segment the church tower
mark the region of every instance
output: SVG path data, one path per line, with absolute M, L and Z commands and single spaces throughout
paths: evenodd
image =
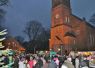
M 70 8 L 70 0 L 52 0 L 52 8 L 56 7 L 61 4 L 65 5 L 66 7 Z
M 86 51 L 91 50 L 95 50 L 94 47 L 95 49 L 95 27 L 88 23 L 87 21 L 80 18 L 73 14 L 72 13 L 70 4 L 70 0 L 52 0 L 52 4 L 51 19 L 51 24 L 50 37 L 49 41 L 50 49 L 52 49 L 59 52 L 63 53 L 63 52 L 67 53 L 64 51 L 70 52 L 71 48 L 73 50 L 78 50 L 83 51 L 88 50 Z
M 70 37 L 65 37 L 66 32 L 69 32 L 71 29 L 70 17 L 71 13 L 70 0 L 52 0 L 52 9 L 51 24 L 51 33 L 50 34 L 51 36 L 49 41 L 50 49 L 54 49 L 55 51 L 59 51 L 58 50 L 61 46 L 66 47 L 64 46 L 69 46 L 69 41 L 70 43 L 69 38 Z

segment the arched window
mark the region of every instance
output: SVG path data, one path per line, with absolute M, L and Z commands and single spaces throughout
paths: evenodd
M 89 41 L 90 41 L 90 45 L 93 45 L 93 37 L 91 33 L 90 32 Z
M 76 40 L 74 40 L 74 46 L 76 44 Z
M 67 15 L 65 18 L 65 23 L 70 23 L 70 19 Z
M 92 41 L 93 39 L 93 46 L 95 42 L 95 37 L 93 35 L 92 39 L 93 37 Z

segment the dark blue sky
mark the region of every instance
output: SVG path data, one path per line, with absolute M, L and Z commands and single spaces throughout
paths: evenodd
M 12 35 L 15 36 L 19 35 L 27 37 L 25 36 L 27 35 L 24 35 L 23 31 L 26 25 L 25 25 L 28 21 L 32 20 L 36 20 L 40 21 L 43 25 L 43 26 L 50 27 L 51 20 L 50 22 L 51 14 L 51 0 L 10 0 L 11 2 L 8 7 L 6 7 L 7 14 L 6 15 L 6 20 L 5 24 L 7 28 L 8 27 Z M 74 14 L 80 17 L 86 17 L 88 20 L 92 14 L 95 13 L 95 6 L 94 8 L 95 4 L 95 0 L 71 0 L 71 4 L 73 13 Z

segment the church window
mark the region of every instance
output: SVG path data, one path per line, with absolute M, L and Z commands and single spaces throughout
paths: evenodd
M 69 18 L 65 17 L 65 21 L 67 24 L 68 19 Z
M 90 39 L 90 45 L 93 45 L 93 37 L 91 33 L 89 39 L 90 37 L 89 41 Z
M 94 41 L 95 37 L 93 35 L 92 39 L 93 37 L 93 45 L 95 43 L 95 39 Z
M 76 40 L 74 40 L 74 46 L 76 44 Z
M 58 19 L 59 18 L 59 14 L 56 14 L 55 18 Z
M 65 23 L 70 23 L 70 19 L 67 15 L 65 18 Z
M 60 22 L 60 17 L 59 19 L 60 15 L 58 14 L 56 14 L 54 18 L 55 25 L 58 25 Z
M 70 18 L 68 16 L 68 23 L 70 23 Z

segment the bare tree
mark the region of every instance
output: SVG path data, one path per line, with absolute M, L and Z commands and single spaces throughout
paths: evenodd
M 7 5 L 9 1 L 10 0 L 0 0 L 0 6 Z
M 50 30 L 48 29 L 44 29 L 44 30 L 40 35 L 37 40 L 45 41 L 49 40 L 50 36 Z
M 32 48 L 37 49 L 41 49 L 40 50 L 48 47 L 49 31 L 50 30 L 47 30 L 43 27 L 41 23 L 37 21 L 29 21 L 26 26 L 25 30 L 24 31 L 27 35 L 29 39 L 29 42 L 27 46 L 27 50 L 31 49 L 30 50 L 32 49 L 29 48 L 31 48 L 34 49 Z M 40 48 L 40 47 L 41 47 L 42 48 Z
M 3 27 L 2 26 L 3 22 L 4 24 L 5 18 L 4 20 L 5 14 L 6 13 L 3 8 L 1 8 L 3 6 L 8 4 L 9 0 L 0 0 L 0 27 L 1 31 Z
M 41 23 L 37 21 L 32 21 L 28 22 L 24 32 L 26 33 L 29 38 L 29 41 L 36 40 L 41 33 L 42 33 L 44 29 Z
M 1 27 L 4 21 L 4 17 L 6 12 L 2 9 L 0 9 L 0 25 Z
M 24 42 L 24 38 L 21 36 L 16 36 L 15 39 L 21 44 L 25 43 Z
M 44 29 L 41 23 L 37 21 L 33 21 L 35 20 L 31 21 L 28 22 L 24 32 L 26 33 L 29 38 L 29 42 L 27 46 L 28 47 L 27 50 L 31 51 L 31 50 L 35 52 L 35 48 L 38 46 L 36 41 L 39 36 L 43 31 Z M 33 49 L 30 49 L 31 48 Z
M 35 49 L 40 50 L 48 50 L 49 48 L 49 42 L 50 34 L 50 30 L 45 28 L 44 29 L 42 33 L 41 31 L 41 34 L 37 37 L 36 42 L 37 48 Z

